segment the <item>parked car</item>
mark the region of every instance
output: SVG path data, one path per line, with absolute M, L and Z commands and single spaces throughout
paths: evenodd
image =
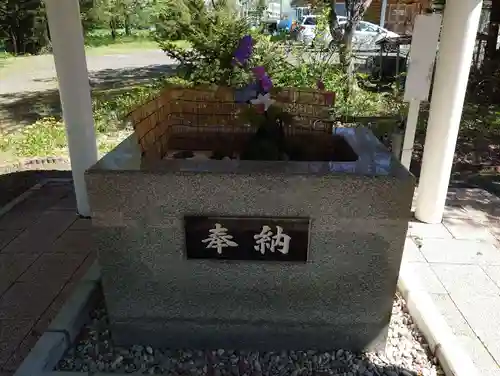
M 317 16 L 312 15 L 308 15 L 303 17 L 298 23 L 297 28 L 297 32 L 296 36 L 297 40 L 304 43 L 308 45 L 312 43 L 315 37 L 316 19 Z
M 297 40 L 308 45 L 312 44 L 316 36 L 317 15 L 306 15 L 298 22 Z M 338 17 L 339 22 L 345 20 L 345 17 L 341 16 L 342 17 Z
M 391 38 L 398 37 L 398 34 L 374 24 L 366 21 L 360 21 L 353 35 L 353 48 L 358 51 L 377 50 L 378 48 L 376 42 L 381 39 L 387 37 Z M 312 44 L 316 37 L 316 26 L 317 16 L 313 15 L 305 16 L 300 25 L 297 37 L 298 40 L 308 45 Z M 331 34 L 327 32 L 323 41 L 321 42 L 326 45 L 332 42 Z M 347 21 L 346 17 L 340 16 L 338 17 L 339 25 L 341 26 L 345 25 Z
M 378 50 L 379 48 L 376 43 L 379 40 L 383 38 L 395 38 L 400 36 L 398 34 L 374 24 L 366 21 L 360 21 L 355 30 L 353 36 L 353 45 L 355 50 L 359 50 L 363 51 L 370 50 Z M 346 21 L 342 21 L 344 22 L 339 22 L 340 26 L 345 25 Z

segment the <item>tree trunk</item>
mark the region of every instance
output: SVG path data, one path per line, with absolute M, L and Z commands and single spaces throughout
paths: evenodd
M 126 36 L 130 36 L 131 34 L 130 20 L 130 16 L 129 14 L 125 14 L 124 19 L 125 32 Z
M 353 84 L 353 74 L 352 51 L 352 29 L 349 22 L 345 25 L 344 31 L 340 29 L 336 12 L 336 0 L 330 0 L 329 25 L 329 30 L 332 37 L 332 42 L 338 46 L 338 50 L 340 63 L 343 72 L 346 76 L 346 86 L 344 89 L 344 98 L 346 99 L 351 95 Z
M 488 31 L 488 37 L 486 45 L 486 57 L 490 59 L 494 59 L 497 54 L 497 42 L 499 33 L 500 13 L 500 2 L 496 1 L 492 1 L 492 7 L 490 13 L 490 17 Z
M 339 51 L 339 58 L 342 69 L 346 77 L 346 85 L 344 89 L 344 98 L 347 99 L 351 96 L 355 84 L 354 75 L 354 63 L 352 47 L 353 33 L 354 29 L 346 25 L 340 46 Z
M 12 50 L 14 56 L 18 56 L 19 52 L 18 43 L 16 36 L 13 32 L 11 32 Z
M 110 22 L 111 35 L 113 40 L 116 40 L 116 33 L 115 20 L 112 18 Z
M 483 62 L 483 69 L 485 74 L 492 74 L 496 69 L 497 71 L 500 61 L 500 55 L 497 49 L 497 43 L 499 34 L 500 12 L 500 3 L 497 1 L 492 1 L 492 7 L 490 13 L 490 17 L 488 29 L 488 33 L 486 45 L 485 50 L 485 58 Z
M 373 0 L 346 0 L 347 21 L 343 30 L 339 27 L 335 8 L 336 0 L 330 0 L 330 14 L 329 21 L 330 31 L 333 41 L 339 45 L 339 58 L 343 72 L 346 76 L 346 87 L 344 93 L 346 99 L 350 96 L 355 85 L 354 72 L 353 48 L 352 44 L 354 31 L 362 18 L 366 10 L 370 5 Z
M 47 39 L 48 43 L 51 43 L 51 36 L 48 20 L 47 16 L 45 16 L 45 23 Z
M 344 90 L 344 98 L 348 98 L 352 91 L 354 83 L 354 68 L 352 56 L 352 44 L 353 30 L 349 21 L 348 21 L 343 30 L 340 29 L 336 12 L 336 0 L 330 0 L 329 26 L 329 30 L 332 37 L 332 41 L 338 46 L 339 59 L 342 70 L 346 77 L 346 86 Z
M 496 49 L 499 32 L 499 27 L 498 23 L 490 23 L 488 29 L 488 37 L 485 50 L 486 54 L 486 58 L 490 59 L 494 59 L 497 52 L 497 47 Z
M 329 23 L 329 29 L 333 40 L 339 42 L 340 40 L 341 34 L 339 28 L 338 20 L 336 12 L 336 0 L 330 0 L 330 4 Z

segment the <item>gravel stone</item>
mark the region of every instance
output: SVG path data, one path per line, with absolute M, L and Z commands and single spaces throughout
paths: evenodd
M 327 352 L 319 352 L 308 348 L 301 351 L 286 351 L 279 349 L 271 352 L 241 351 L 230 349 L 203 350 L 199 349 L 160 349 L 149 346 L 137 345 L 126 348 L 114 346 L 109 329 L 107 313 L 102 303 L 92 311 L 90 321 L 83 329 L 76 344 L 70 347 L 56 368 L 57 371 L 86 372 L 132 373 L 136 375 L 207 376 L 440 376 L 444 375 L 435 358 L 430 354 L 428 345 L 409 314 L 405 302 L 400 296 L 396 294 L 389 327 L 386 351 L 382 353 L 369 352 L 358 354 L 342 349 L 333 349 Z

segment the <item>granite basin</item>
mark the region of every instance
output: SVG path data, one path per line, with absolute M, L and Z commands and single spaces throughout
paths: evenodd
M 353 161 L 301 161 L 187 160 L 144 160 L 134 134 L 87 171 L 86 178 L 92 212 L 93 231 L 102 272 L 103 291 L 116 343 L 122 345 L 142 343 L 160 347 L 273 349 L 316 348 L 341 348 L 353 351 L 384 349 L 411 209 L 415 178 L 392 156 L 369 130 L 364 128 L 336 128 L 334 137 L 342 137 L 357 156 Z M 188 218 L 208 218 L 220 224 L 232 223 L 237 234 L 220 250 L 210 241 L 198 243 L 198 257 L 190 257 L 190 248 Z M 284 235 L 263 249 L 251 243 L 251 231 L 268 224 L 277 237 L 279 225 L 285 233 L 290 220 L 308 224 L 295 227 L 302 239 L 298 246 L 291 237 L 290 248 L 284 249 Z M 229 243 L 240 243 L 238 236 L 246 236 L 243 251 Z M 245 226 L 240 226 L 228 220 L 244 220 Z M 292 257 L 292 243 L 295 247 L 297 258 Z M 204 248 L 211 252 L 203 257 Z

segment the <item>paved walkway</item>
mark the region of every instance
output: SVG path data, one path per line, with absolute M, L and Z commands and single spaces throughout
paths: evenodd
M 46 328 L 72 290 L 75 284 L 86 271 L 95 258 L 87 231 L 90 222 L 75 217 L 75 202 L 71 184 L 63 182 L 51 182 L 37 190 L 26 200 L 0 218 L 0 376 L 11 375 Z M 476 364 L 482 376 L 500 376 L 500 199 L 481 190 L 469 189 L 450 190 L 444 224 L 433 225 L 411 222 L 404 257 L 403 267 L 412 268 L 420 277 L 423 287 L 428 291 L 460 342 Z
M 89 221 L 76 219 L 75 200 L 70 183 L 51 182 L 37 190 L 24 201 L 0 218 L 0 376 L 11 375 L 31 349 L 65 301 L 75 285 L 91 264 L 95 258 L 90 246 L 86 230 Z
M 442 224 L 430 225 L 414 221 L 410 223 L 404 257 L 403 267 L 411 268 L 420 279 L 422 286 L 428 293 L 449 324 L 461 345 L 469 354 L 476 365 L 481 376 L 500 376 L 500 198 L 479 189 L 449 189 L 445 218 Z

